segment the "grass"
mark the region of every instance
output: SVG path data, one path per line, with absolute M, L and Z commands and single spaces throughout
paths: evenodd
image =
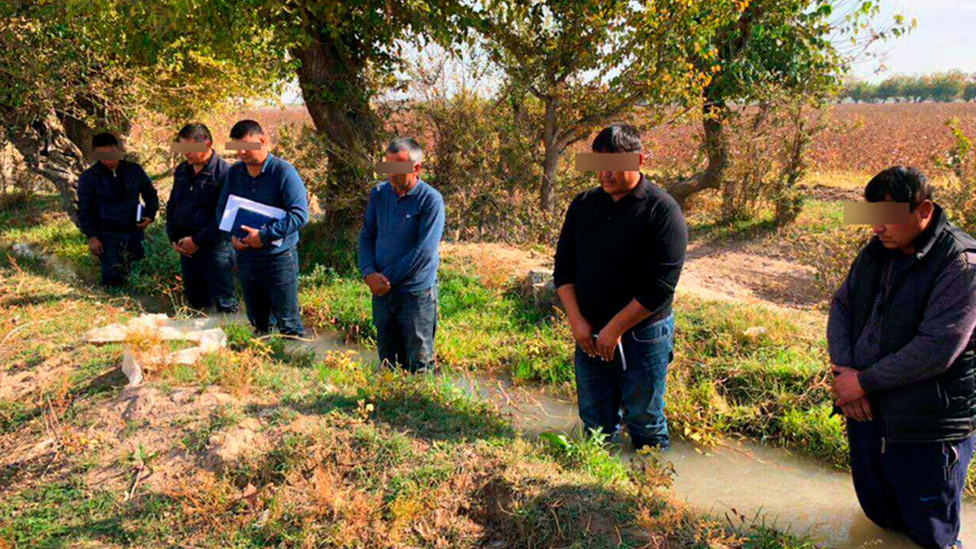
M 676 302 L 677 331 L 675 361 L 670 370 L 667 400 L 673 431 L 679 436 L 707 444 L 723 436 L 743 436 L 769 444 L 791 448 L 842 468 L 847 462 L 846 440 L 841 419 L 832 415 L 825 379 L 827 368 L 825 340 L 785 315 L 754 306 L 712 302 L 684 296 Z M 481 276 L 492 269 L 473 261 L 445 257 L 440 274 L 440 319 L 437 337 L 438 361 L 445 367 L 463 370 L 485 370 L 510 375 L 515 381 L 543 383 L 569 394 L 573 387 L 571 334 L 557 311 L 538 311 L 514 283 Z M 182 367 L 171 372 L 167 382 L 217 384 L 239 395 L 255 390 L 296 391 L 314 374 L 308 354 L 302 360 L 305 368 L 293 368 L 288 375 L 252 365 L 270 358 L 273 363 L 285 362 L 282 341 L 267 341 L 259 349 L 249 342 L 246 328 L 230 327 L 231 346 L 237 354 L 210 358 L 193 367 Z M 351 339 L 368 344 L 376 335 L 372 325 L 368 290 L 357 278 L 319 266 L 303 269 L 300 298 L 307 323 L 318 328 L 336 329 Z M 703 216 L 690 220 L 698 239 L 716 241 L 736 239 L 782 240 L 788 246 L 813 248 L 811 241 L 828 246 L 844 231 L 837 202 L 809 200 L 795 224 L 773 233 L 764 217 L 735 226 L 724 226 Z M 818 268 L 827 287 L 838 273 L 844 273 L 850 256 L 840 253 Z M 305 239 L 304 257 L 334 257 L 337 252 L 331 243 L 319 250 L 319 240 Z M 23 417 L 22 411 L 0 409 L 0 421 L 7 423 Z M 150 245 L 150 253 L 168 262 L 166 251 Z M 35 350 L 25 349 L 24 364 L 36 363 Z M 970 491 L 976 491 L 976 465 L 970 473 Z M 749 328 L 761 328 L 759 336 L 746 336 Z
M 107 346 L 97 353 L 75 343 L 91 322 L 94 310 L 105 307 L 100 295 L 8 265 L 0 266 L 0 319 L 26 311 L 54 333 L 65 367 L 47 383 L 29 384 L 15 400 L 0 399 L 7 423 L 0 440 L 5 495 L 0 501 L 0 547 L 58 548 L 72 546 L 329 547 L 639 547 L 643 546 L 812 547 L 807 541 L 753 524 L 732 527 L 694 516 L 665 497 L 670 476 L 650 457 L 625 468 L 599 439 L 574 439 L 561 446 L 522 439 L 489 405 L 472 399 L 443 379 L 378 370 L 347 353 L 330 353 L 319 359 L 277 340 L 250 339 L 239 327 L 227 327 L 233 345 L 218 358 L 239 365 L 226 369 L 152 371 L 143 387 L 122 397 L 123 380 L 105 371 L 118 361 L 119 348 Z M 207 460 L 234 433 L 256 423 L 253 440 L 238 457 L 211 468 Z M 35 323 L 9 339 L 3 353 L 27 346 L 42 328 Z M 57 425 L 59 445 L 37 455 L 22 452 L 51 436 L 51 425 Z M 14 403 L 40 400 L 52 403 L 50 416 L 26 413 Z M 128 311 L 115 309 L 101 313 L 119 321 Z M 135 416 L 120 422 L 120 402 Z M 177 389 L 190 393 L 189 400 L 175 401 Z M 236 397 L 240 377 L 251 380 Z M 6 375 L 19 368 L 3 362 Z M 35 300 L 46 293 L 57 298 Z
M 840 419 L 830 417 L 824 374 L 826 368 L 823 339 L 811 338 L 784 316 L 759 307 L 705 301 L 686 296 L 676 303 L 676 359 L 669 374 L 668 407 L 672 424 L 679 435 L 704 443 L 725 435 L 744 435 L 769 443 L 798 448 L 838 465 L 847 461 Z M 492 289 L 482 284 L 465 266 L 446 260 L 441 275 L 441 305 L 437 344 L 438 358 L 443 366 L 462 369 L 483 368 L 509 374 L 517 380 L 555 384 L 571 391 L 573 378 L 571 337 L 560 316 L 541 313 L 511 289 Z M 369 319 L 369 296 L 357 280 L 336 278 L 317 284 L 304 284 L 303 302 L 307 315 L 323 325 L 342 329 L 349 336 L 367 342 L 375 335 Z M 755 338 L 744 334 L 753 326 L 765 331 Z
M 540 381 L 550 384 L 566 386 L 573 381 L 568 329 L 564 323 L 546 311 L 538 311 L 516 290 L 508 288 L 494 288 L 484 285 L 476 275 L 476 265 L 444 257 L 440 274 L 438 331 L 436 345 L 439 361 L 454 368 L 505 371 L 522 381 Z M 316 326 L 321 328 L 334 327 L 356 340 L 367 342 L 375 340 L 375 330 L 371 321 L 371 297 L 366 287 L 357 279 L 314 273 L 302 281 L 300 299 L 305 315 Z
M 702 300 L 689 295 L 676 301 L 676 349 L 668 380 L 667 409 L 674 434 L 701 443 L 711 443 L 728 436 L 739 436 L 800 452 L 842 469 L 847 465 L 847 444 L 842 418 L 833 415 L 826 375 L 829 367 L 823 333 L 810 333 L 809 322 L 794 322 L 788 315 L 758 306 Z M 543 383 L 571 393 L 573 387 L 572 346 L 568 329 L 558 312 L 538 311 L 510 282 L 501 286 L 478 276 L 489 269 L 469 261 L 462 262 L 449 257 L 443 259 L 440 275 L 440 315 L 436 345 L 439 363 L 444 367 L 463 370 L 480 369 L 509 375 L 517 381 Z M 303 278 L 301 300 L 306 318 L 315 326 L 341 330 L 348 338 L 369 344 L 376 335 L 370 317 L 370 296 L 361 281 L 320 271 Z M 844 229 L 835 203 L 812 200 L 794 226 L 784 229 L 792 235 L 828 240 Z M 847 256 L 823 268 L 824 276 L 846 272 Z M 745 238 L 735 229 L 709 234 L 714 239 Z M 976 494 L 976 465 L 970 471 L 969 491 Z M 748 233 L 763 225 L 759 221 L 745 227 Z

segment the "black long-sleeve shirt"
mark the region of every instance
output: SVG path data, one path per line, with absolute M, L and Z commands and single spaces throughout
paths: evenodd
M 98 236 L 102 232 L 130 232 L 136 230 L 136 218 L 138 205 L 141 197 L 144 207 L 142 217 L 155 219 L 159 206 L 158 196 L 151 180 L 139 164 L 122 160 L 114 172 L 98 161 L 83 172 L 78 182 L 78 213 L 80 229 L 88 237 Z
M 596 332 L 601 329 L 634 299 L 652 314 L 637 328 L 670 315 L 675 290 L 685 258 L 688 239 L 687 226 L 679 206 L 671 196 L 642 176 L 641 181 L 629 194 L 616 201 L 600 187 L 578 194 L 568 209 L 556 250 L 554 280 L 556 287 L 574 283 L 578 303 L 583 316 Z
M 206 247 L 225 237 L 219 230 L 216 211 L 229 165 L 215 151 L 200 172 L 194 172 L 193 166 L 186 162 L 181 163 L 174 172 L 174 185 L 167 204 L 166 215 L 166 229 L 170 241 L 175 242 L 190 235 L 197 246 Z

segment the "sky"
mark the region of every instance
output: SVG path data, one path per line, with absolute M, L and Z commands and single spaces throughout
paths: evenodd
M 976 73 L 976 0 L 887 0 L 893 12 L 904 14 L 907 18 L 916 17 L 918 26 L 912 33 L 885 45 L 882 50 L 888 52 L 882 62 L 886 71 L 877 74 L 878 60 L 857 63 L 853 68 L 854 75 L 872 81 L 877 81 L 891 74 L 920 74 L 953 69 L 960 69 L 968 73 Z
M 877 82 L 893 74 L 923 74 L 954 69 L 960 69 L 968 73 L 976 73 L 976 0 L 881 0 L 884 5 L 881 16 L 890 16 L 896 13 L 904 15 L 907 19 L 916 18 L 917 28 L 908 35 L 883 44 L 875 50 L 879 58 L 865 58 L 852 66 L 853 75 L 872 82 Z M 292 82 L 282 97 L 284 103 L 301 103 L 301 93 L 296 82 Z

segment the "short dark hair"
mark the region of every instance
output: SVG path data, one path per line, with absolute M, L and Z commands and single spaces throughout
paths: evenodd
M 91 144 L 93 149 L 103 147 L 113 146 L 120 147 L 120 143 L 116 136 L 107 132 L 102 132 L 92 137 Z
M 628 153 L 641 152 L 642 148 L 640 138 L 640 134 L 634 126 L 626 124 L 615 124 L 603 129 L 592 142 L 592 148 L 593 152 L 604 153 Z
M 196 142 L 203 142 L 208 141 L 213 142 L 212 134 L 207 126 L 201 123 L 195 123 L 186 124 L 178 133 L 177 138 L 190 139 Z
M 894 202 L 908 202 L 912 211 L 926 200 L 931 200 L 933 196 L 933 188 L 925 175 L 916 168 L 904 166 L 893 166 L 882 171 L 872 178 L 865 187 L 864 196 L 867 202 L 884 202 L 889 195 Z
M 237 122 L 232 128 L 230 132 L 230 139 L 241 139 L 248 136 L 260 136 L 264 135 L 263 130 L 259 123 L 253 120 L 246 119 Z

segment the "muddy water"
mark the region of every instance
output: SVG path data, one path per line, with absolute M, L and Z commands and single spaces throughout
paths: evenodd
M 674 490 L 676 497 L 714 516 L 735 515 L 732 510 L 749 518 L 763 516 L 768 524 L 799 534 L 808 534 L 824 544 L 836 547 L 858 547 L 911 548 L 916 546 L 905 537 L 879 529 L 865 518 L 858 505 L 848 473 L 832 470 L 819 463 L 790 454 L 783 450 L 742 442 L 704 449 L 679 441 L 665 455 L 675 468 Z M 527 433 L 556 432 L 568 433 L 580 429 L 575 402 L 555 398 L 538 391 L 514 387 L 500 380 L 465 375 L 451 378 L 455 385 L 497 404 L 500 411 L 510 417 L 516 427 Z M 967 547 L 976 547 L 976 504 L 964 503 L 962 540 Z M 632 452 L 621 451 L 621 459 L 633 458 Z
M 732 442 L 703 450 L 678 440 L 665 455 L 676 471 L 673 488 L 677 499 L 716 517 L 743 515 L 749 519 L 760 517 L 769 525 L 798 534 L 808 534 L 824 545 L 849 548 L 913 548 L 918 547 L 903 536 L 881 530 L 865 518 L 858 505 L 849 474 L 831 469 L 815 461 L 799 457 L 782 450 L 745 442 Z M 521 431 L 532 436 L 545 432 L 576 433 L 580 428 L 575 402 L 554 397 L 540 390 L 515 387 L 507 381 L 470 374 L 445 374 L 441 377 L 444 382 L 491 403 Z M 375 353 L 345 345 L 326 333 L 310 345 L 318 352 L 354 349 L 367 360 L 375 361 Z M 967 547 L 976 547 L 976 504 L 964 503 L 962 540 Z M 620 459 L 632 459 L 633 453 L 629 451 L 620 451 Z

